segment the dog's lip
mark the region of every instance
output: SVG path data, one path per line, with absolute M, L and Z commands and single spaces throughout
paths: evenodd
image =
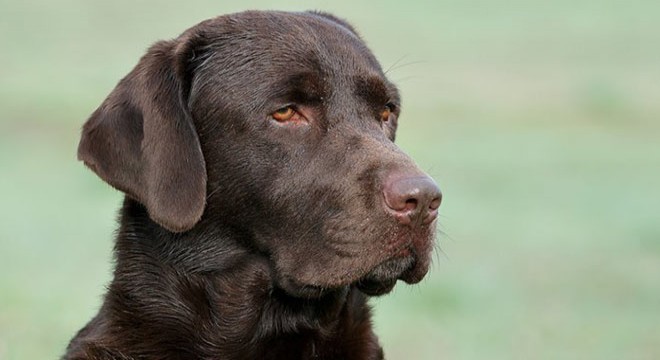
M 362 292 L 370 296 L 377 296 L 386 294 L 392 291 L 398 279 L 390 279 L 382 281 L 373 281 L 365 279 L 366 280 L 361 280 L 356 283 L 356 287 Z
M 425 277 L 428 272 L 429 267 L 427 261 L 421 261 L 417 260 L 414 265 L 405 271 L 399 278 L 408 284 L 414 284 L 418 283 Z
M 390 292 L 394 287 L 399 279 L 411 284 L 419 282 L 426 272 L 419 268 L 424 261 L 419 260 L 414 249 L 407 248 L 398 252 L 397 256 L 387 259 L 373 268 L 364 276 L 359 280 L 355 284 L 357 288 L 366 294 L 372 296 L 379 296 Z
M 409 284 L 415 284 L 419 282 L 424 278 L 428 271 L 428 261 L 423 259 L 419 259 L 413 248 L 406 251 L 407 255 L 390 258 L 374 267 L 366 274 L 360 278 L 350 283 L 324 286 L 313 284 L 303 284 L 298 282 L 291 278 L 285 278 L 283 282 L 280 282 L 279 287 L 292 296 L 302 298 L 320 298 L 330 293 L 338 291 L 349 286 L 354 286 L 359 290 L 369 296 L 378 296 L 386 294 L 392 291 L 398 281 L 401 280 Z M 396 263 L 400 262 L 400 268 L 396 270 L 396 264 L 393 269 L 384 269 L 384 272 L 392 272 L 385 275 L 382 274 L 374 275 L 374 272 L 381 267 L 387 267 L 389 263 Z
M 381 250 L 378 261 L 374 266 L 365 261 L 355 262 L 351 266 L 344 268 L 353 270 L 324 279 L 299 277 L 299 271 L 285 272 L 278 275 L 277 286 L 294 297 L 317 298 L 346 287 L 354 286 L 366 294 L 372 296 L 382 295 L 390 292 L 399 280 L 409 284 L 416 284 L 424 278 L 428 271 L 433 240 L 433 227 L 426 226 L 412 232 L 402 227 L 393 231 L 388 235 L 389 240 Z M 319 273 L 317 269 L 303 273 Z

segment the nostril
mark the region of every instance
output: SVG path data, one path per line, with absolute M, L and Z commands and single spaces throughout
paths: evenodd
M 410 198 L 405 201 L 405 205 L 403 211 L 412 211 L 416 209 L 418 205 L 418 200 L 414 198 Z
M 429 207 L 430 210 L 433 211 L 438 209 L 441 203 L 441 196 L 437 196 L 430 202 Z

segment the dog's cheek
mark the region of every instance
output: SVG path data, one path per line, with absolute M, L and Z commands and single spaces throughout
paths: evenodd
M 262 223 L 279 221 L 280 211 L 273 207 L 273 200 L 270 196 L 270 186 L 274 179 L 279 178 L 285 170 L 273 159 L 281 159 L 285 162 L 288 155 L 280 150 L 276 144 L 269 144 L 257 139 L 242 136 L 237 138 L 227 137 L 220 134 L 208 138 L 213 138 L 212 142 L 207 141 L 203 150 L 207 159 L 207 170 L 209 177 L 207 192 L 207 216 L 215 216 L 218 221 L 227 222 L 246 231 L 263 228 Z
M 297 283 L 327 287 L 336 287 L 346 285 L 355 281 L 387 257 L 386 246 L 387 235 L 390 230 L 388 225 L 378 220 L 377 216 L 368 214 L 358 201 L 347 201 L 340 210 L 333 204 L 321 201 L 316 208 L 307 208 L 299 223 L 281 227 L 290 233 L 291 237 L 282 239 L 270 244 L 273 248 L 273 260 L 281 276 L 293 278 Z M 335 210 L 321 210 L 322 208 Z

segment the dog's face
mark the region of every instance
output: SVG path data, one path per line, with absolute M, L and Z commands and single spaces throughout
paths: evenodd
M 105 180 L 143 203 L 154 220 L 171 231 L 185 231 L 195 227 L 229 226 L 244 235 L 247 247 L 269 259 L 278 286 L 293 296 L 317 296 L 328 290 L 354 284 L 372 296 L 390 291 L 398 278 L 415 284 L 427 273 L 434 234 L 434 221 L 440 201 L 438 187 L 393 143 L 400 111 L 400 98 L 394 85 L 387 80 L 375 58 L 349 25 L 329 15 L 309 13 L 248 12 L 205 21 L 171 42 L 156 44 L 87 123 L 79 153 L 81 158 Z

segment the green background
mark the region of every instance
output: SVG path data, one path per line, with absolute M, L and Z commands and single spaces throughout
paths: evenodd
M 97 310 L 110 275 L 114 219 L 122 197 L 75 160 L 80 126 L 153 41 L 173 37 L 204 18 L 245 9 L 327 10 L 353 22 L 402 92 L 404 102 L 398 144 L 438 181 L 445 195 L 439 222 L 439 247 L 432 272 L 419 286 L 398 286 L 393 294 L 375 300 L 375 326 L 389 359 L 660 359 L 660 1 L 521 1 L 252 1 L 32 1 L 4 0 L 0 5 L 0 359 L 54 359 L 61 355 L 69 339 Z

